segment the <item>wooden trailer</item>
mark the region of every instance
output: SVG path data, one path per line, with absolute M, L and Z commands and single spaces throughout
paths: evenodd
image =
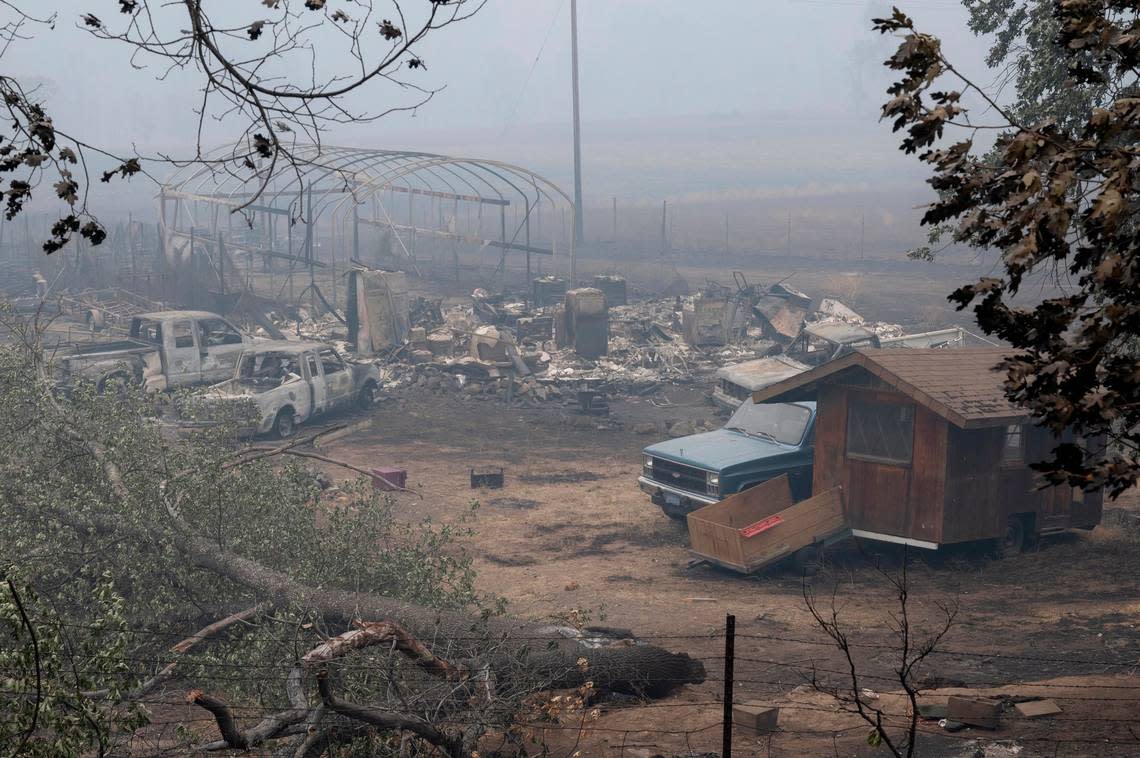
M 1007 402 L 1003 390 L 1004 374 L 994 369 L 1004 354 L 1001 348 L 862 350 L 755 392 L 754 402 L 817 401 L 812 492 L 820 493 L 842 486 L 846 516 L 854 535 L 934 549 L 941 545 L 998 538 L 1007 552 L 1020 551 L 1037 536 L 1074 528 L 1091 529 L 1101 521 L 1102 494 L 1065 486 L 1044 488 L 1028 464 L 1045 458 L 1060 441 L 1047 430 L 1029 423 L 1026 413 Z
M 844 514 L 841 488 L 836 487 L 795 504 L 793 500 L 787 474 L 775 478 L 687 514 L 691 551 L 699 559 L 746 574 L 752 573 L 779 560 L 799 555 L 805 564 L 810 562 L 816 549 L 851 535 Z

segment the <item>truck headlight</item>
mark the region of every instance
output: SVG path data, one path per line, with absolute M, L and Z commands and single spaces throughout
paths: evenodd
M 653 457 L 646 454 L 644 464 L 645 468 L 652 469 L 653 467 Z
M 720 490 L 719 473 L 709 472 L 706 475 L 706 489 L 708 494 L 719 496 Z

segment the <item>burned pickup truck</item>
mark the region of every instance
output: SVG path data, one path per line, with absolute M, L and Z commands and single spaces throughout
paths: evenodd
M 671 519 L 684 520 L 688 513 L 786 473 L 793 499 L 797 501 L 810 496 L 812 485 L 815 402 L 782 403 L 761 405 L 745 402 L 736 410 L 722 429 L 678 438 L 655 444 L 644 449 L 644 468 L 638 484 Z
M 367 409 L 375 403 L 380 377 L 376 365 L 345 361 L 330 345 L 316 342 L 265 341 L 242 354 L 232 379 L 212 387 L 203 398 L 207 406 L 240 401 L 252 405 L 253 421 L 243 431 L 250 434 L 272 433 L 281 438 L 292 437 L 297 426 L 320 414 L 355 404 Z
M 82 346 L 57 358 L 57 378 L 62 386 L 72 386 L 78 379 L 93 382 L 101 393 L 116 385 L 141 386 L 148 392 L 220 381 L 232 376 L 239 356 L 253 341 L 220 315 L 203 311 L 174 310 L 140 314 L 131 320 L 128 339 Z

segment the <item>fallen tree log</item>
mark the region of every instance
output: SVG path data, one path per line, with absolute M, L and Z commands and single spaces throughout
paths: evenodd
M 164 538 L 193 565 L 248 588 L 259 603 L 306 608 L 346 627 L 360 617 L 395 619 L 419 639 L 439 640 L 466 657 L 475 657 L 494 647 L 495 653 L 488 661 L 497 677 L 535 677 L 547 689 L 577 688 L 589 681 L 614 691 L 658 697 L 679 686 L 704 682 L 704 664 L 684 653 L 674 653 L 653 645 L 624 645 L 589 649 L 545 623 L 504 616 L 481 617 L 467 612 L 436 609 L 376 593 L 308 586 L 280 571 L 233 552 L 190 530 L 173 513 L 167 526 L 171 532 L 126 523 L 109 515 L 90 514 L 86 521 L 77 521 L 68 514 L 56 513 L 60 520 L 77 528 L 149 541 Z M 112 489 L 125 493 L 122 477 L 112 462 L 104 466 Z M 106 458 L 102 449 L 94 445 L 91 452 L 96 459 Z
M 377 593 L 309 586 L 280 571 L 234 552 L 194 531 L 167 502 L 161 487 L 151 495 L 157 503 L 164 503 L 169 517 L 166 524 L 127 522 L 108 512 L 90 514 L 74 526 L 147 542 L 170 544 L 189 564 L 248 588 L 257 602 L 308 609 L 346 628 L 359 618 L 392 619 L 416 638 L 447 646 L 452 658 L 478 658 L 487 662 L 495 679 L 527 682 L 533 690 L 576 688 L 588 682 L 605 689 L 652 697 L 661 695 L 684 684 L 704 682 L 705 668 L 698 660 L 651 645 L 625 645 L 596 648 L 584 647 L 547 624 L 505 616 L 486 617 L 464 611 L 436 609 Z M 103 445 L 80 434 L 73 426 L 64 426 L 65 432 L 88 452 L 101 469 L 112 498 L 127 506 L 134 500 L 119 467 Z M 284 720 L 291 720 L 301 709 L 297 702 Z M 58 514 L 63 522 L 78 520 L 71 514 Z

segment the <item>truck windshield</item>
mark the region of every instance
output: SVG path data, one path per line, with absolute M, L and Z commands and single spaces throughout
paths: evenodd
M 801 441 L 810 417 L 810 410 L 802 406 L 788 403 L 766 404 L 756 404 L 747 399 L 734 413 L 726 425 L 726 429 L 738 431 L 746 434 L 770 439 L 784 444 L 795 445 Z

